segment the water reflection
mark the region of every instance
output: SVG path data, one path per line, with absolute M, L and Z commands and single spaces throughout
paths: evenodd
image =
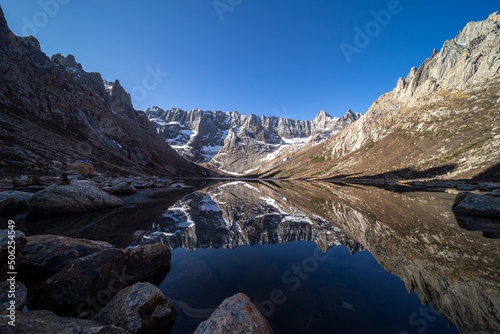
M 196 262 L 195 268 L 206 268 L 208 274 L 213 266 L 200 261 L 203 255 L 202 249 L 235 248 L 233 255 L 245 248 L 238 247 L 246 244 L 251 245 L 289 243 L 296 241 L 313 241 L 323 253 L 337 245 L 345 245 L 352 253 L 365 248 L 385 270 L 401 279 L 409 292 L 414 292 L 424 305 L 430 305 L 451 324 L 455 324 L 461 332 L 470 333 L 479 331 L 500 332 L 500 250 L 498 240 L 486 239 L 481 232 L 464 230 L 460 227 L 450 209 L 454 197 L 400 194 L 372 187 L 356 186 L 340 186 L 328 183 L 310 183 L 292 182 L 268 184 L 260 183 L 230 182 L 213 186 L 184 197 L 155 221 L 151 229 L 140 233 L 134 245 L 161 241 L 174 249 L 199 250 L 191 254 L 181 250 L 174 252 L 173 272 L 166 278 L 171 286 L 180 273 L 174 267 Z M 164 288 L 167 293 L 178 298 L 188 307 L 190 303 L 201 303 L 194 310 L 209 310 L 217 299 L 213 295 L 210 303 L 201 302 L 192 295 L 196 289 L 183 286 Z M 298 304 L 317 303 L 320 297 L 332 293 L 332 289 L 343 296 L 348 289 L 334 289 L 330 286 L 325 290 L 299 300 Z M 226 262 L 220 279 L 233 282 L 249 272 L 242 269 L 236 271 L 233 280 L 224 278 L 235 264 Z M 328 314 L 323 311 L 306 319 L 311 325 L 318 319 L 330 319 Z M 404 315 L 406 323 L 422 321 L 421 314 L 411 319 Z M 256 295 L 256 290 L 241 285 L 240 291 Z M 260 257 L 261 263 L 275 255 L 268 247 L 266 256 Z M 362 274 L 370 282 L 372 274 L 365 272 L 350 277 L 355 280 Z M 363 330 L 381 331 L 373 322 L 371 327 L 367 323 Z M 278 274 L 277 279 L 267 289 L 282 285 Z M 408 326 L 396 327 L 389 331 L 408 331 Z M 230 296 L 228 291 L 217 293 L 218 298 Z M 271 322 L 282 324 L 292 320 L 275 319 Z M 426 333 L 434 325 L 425 320 Z M 225 258 L 220 251 L 211 255 L 216 258 Z M 298 248 L 282 258 L 293 257 Z M 410 303 L 405 298 L 401 297 L 400 303 Z M 289 265 L 293 264 L 288 259 L 281 261 Z M 321 272 L 331 280 L 327 270 Z M 189 273 L 190 268 L 184 268 L 182 273 Z M 347 309 L 353 304 L 344 300 L 346 304 Z M 244 268 L 259 268 L 257 264 Z M 364 312 L 378 312 L 373 308 Z M 421 327 L 409 327 L 415 330 L 425 328 Z M 332 301 L 339 302 L 332 294 Z M 265 284 L 259 279 L 257 284 Z M 365 291 L 371 295 L 375 291 Z M 253 253 L 244 256 L 254 257 Z M 259 264 L 267 267 L 267 263 Z

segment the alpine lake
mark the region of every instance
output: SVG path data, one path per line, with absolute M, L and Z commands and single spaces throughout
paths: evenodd
M 106 241 L 120 248 L 134 247 L 154 243 L 165 243 L 172 251 L 171 269 L 160 287 L 179 312 L 173 333 L 192 333 L 201 322 L 205 321 L 223 300 L 239 292 L 245 293 L 269 321 L 275 333 L 447 333 L 500 332 L 500 223 L 495 221 L 456 217 L 451 210 L 456 193 L 443 191 L 435 192 L 402 192 L 370 185 L 323 182 L 226 180 L 216 181 L 212 180 L 168 191 L 159 189 L 141 189 L 137 194 L 120 197 L 127 203 L 123 208 L 94 213 L 54 218 L 33 222 L 18 216 L 20 229 L 28 235 L 51 234 Z

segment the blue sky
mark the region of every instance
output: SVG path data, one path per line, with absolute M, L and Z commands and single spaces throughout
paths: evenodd
M 131 92 L 136 110 L 158 105 L 162 108 L 178 107 L 187 110 L 194 108 L 208 110 L 237 111 L 248 114 L 285 116 L 297 119 L 312 119 L 320 109 L 334 116 L 342 116 L 348 108 L 363 114 L 379 96 L 393 89 L 399 77 L 405 77 L 413 66 L 418 66 L 431 55 L 434 48 L 440 50 L 445 40 L 454 38 L 467 22 L 482 20 L 499 9 L 498 1 L 437 1 L 415 0 L 366 1 L 238 0 L 155 0 L 146 1 L 118 0 L 0 0 L 10 27 L 17 35 L 33 34 L 39 39 L 43 51 L 49 56 L 55 53 L 73 54 L 86 70 L 98 72 L 107 80 L 119 79 L 127 91 Z M 363 39 L 357 31 L 366 32 L 370 33 Z M 378 24 L 373 13 L 380 13 Z

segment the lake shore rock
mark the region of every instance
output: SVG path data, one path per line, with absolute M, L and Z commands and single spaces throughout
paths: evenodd
M 500 214 L 500 191 L 496 191 L 488 194 L 481 195 L 465 192 L 459 193 L 456 198 L 452 209 L 454 213 L 462 215 L 471 215 L 487 217 L 498 217 Z
M 129 182 L 125 181 L 112 186 L 103 187 L 102 189 L 110 194 L 115 195 L 122 195 L 133 194 L 137 192 L 137 189 Z
M 9 213 L 9 212 L 18 211 L 26 209 L 28 201 L 33 197 L 34 193 L 25 192 L 21 191 L 13 190 L 6 190 L 1 192 L 0 193 L 0 214 Z
M 64 236 L 50 235 L 37 235 L 27 237 L 27 243 L 22 252 L 23 259 L 20 270 L 28 274 L 32 277 L 40 278 L 44 280 L 69 266 L 74 261 L 79 258 L 84 257 L 99 252 L 103 250 L 112 248 L 112 245 L 106 242 L 94 241 L 83 239 L 77 239 Z
M 226 334 L 244 333 L 263 334 L 273 333 L 270 325 L 261 313 L 245 294 L 239 293 L 224 300 L 220 306 L 216 309 L 209 319 L 199 325 L 194 334 L 207 334 L 211 333 Z
M 72 315 L 83 318 L 91 318 L 119 292 L 124 288 L 138 282 L 150 282 L 154 284 L 160 284 L 170 270 L 171 253 L 167 246 L 162 244 L 155 244 L 126 250 L 111 248 L 75 260 L 70 266 L 51 277 L 43 283 L 29 304 L 29 309 L 45 309 L 52 310 L 62 315 Z
M 16 316 L 15 327 L 8 325 L 9 319 L 7 315 L 0 315 L 0 333 L 4 334 L 25 333 L 35 334 L 58 333 L 100 334 L 125 334 L 129 333 L 125 329 L 110 325 L 106 325 L 90 320 L 85 320 L 72 318 L 60 317 L 52 312 L 44 310 L 44 311 L 17 312 Z
M 27 209 L 29 214 L 37 215 L 52 216 L 95 211 L 122 206 L 123 202 L 118 198 L 103 191 L 94 182 L 83 180 L 74 180 L 68 185 L 52 185 L 43 190 L 36 193 L 28 202 Z
M 118 326 L 125 329 L 131 333 L 138 334 L 153 334 L 170 333 L 174 324 L 177 314 L 176 310 L 158 287 L 149 283 L 137 283 L 122 290 L 93 318 L 95 320 L 105 324 Z

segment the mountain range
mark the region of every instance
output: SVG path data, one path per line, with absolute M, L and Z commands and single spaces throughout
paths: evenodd
M 311 121 L 294 120 L 285 118 L 239 114 L 238 112 L 206 111 L 195 109 L 186 112 L 180 109 L 172 109 L 165 111 L 156 106 L 145 111 L 149 119 L 156 127 L 158 132 L 176 151 L 187 159 L 198 164 L 204 163 L 207 167 L 220 173 L 239 176 L 245 175 L 258 170 L 262 171 L 274 167 L 281 157 L 297 151 L 306 145 L 319 145 L 359 118 L 361 114 L 355 113 L 350 110 L 341 118 L 335 118 L 323 111 L 318 112 L 317 116 Z
M 134 109 L 130 96 L 118 81 L 104 81 L 100 74 L 86 72 L 73 56 L 54 55 L 47 57 L 34 37 L 18 37 L 11 32 L 0 8 L 0 171 L 7 176 L 21 173 L 59 175 L 73 160 L 92 160 L 98 171 L 115 175 L 203 176 L 218 175 L 305 179 L 358 178 L 430 178 L 459 179 L 470 178 L 497 179 L 500 175 L 500 130 L 499 121 L 500 85 L 500 15 L 494 12 L 484 21 L 470 23 L 452 40 L 446 41 L 440 51 L 435 51 L 419 68 L 413 67 L 406 78 L 400 78 L 393 90 L 381 96 L 363 116 L 350 110 L 341 118 L 332 117 L 322 110 L 310 121 L 242 114 L 235 112 L 149 108 L 143 112 Z

